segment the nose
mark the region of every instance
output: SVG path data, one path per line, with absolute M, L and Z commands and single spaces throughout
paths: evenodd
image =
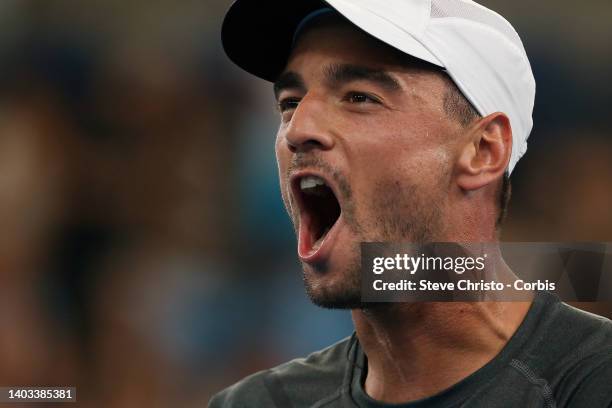
M 331 114 L 326 106 L 324 101 L 314 95 L 310 96 L 307 94 L 301 101 L 293 113 L 285 134 L 288 148 L 292 153 L 305 152 L 315 149 L 328 150 L 333 148 L 334 140 L 330 132 Z

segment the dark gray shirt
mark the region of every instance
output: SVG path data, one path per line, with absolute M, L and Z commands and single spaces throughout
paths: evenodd
M 612 321 L 581 311 L 561 302 L 554 295 L 540 291 L 536 296 L 526 318 L 500 354 L 482 368 L 453 386 L 433 396 L 420 400 L 398 405 L 383 404 L 372 400 L 363 389 L 367 368 L 367 360 L 355 335 L 303 359 L 297 359 L 271 369 L 254 374 L 214 396 L 209 403 L 209 408 L 268 407 L 290 408 L 307 407 L 359 407 L 366 408 L 403 407 L 407 408 L 436 407 L 522 407 L 582 407 L 589 408 L 612 407 Z

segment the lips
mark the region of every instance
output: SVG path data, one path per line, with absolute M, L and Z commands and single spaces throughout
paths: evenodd
M 291 190 L 299 209 L 298 254 L 302 261 L 310 263 L 323 262 L 328 257 L 341 222 L 342 211 L 336 188 L 333 182 L 323 174 L 312 172 L 298 172 L 291 177 Z

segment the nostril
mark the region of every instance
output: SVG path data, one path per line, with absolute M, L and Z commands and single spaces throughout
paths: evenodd
M 315 139 L 307 139 L 298 143 L 288 141 L 288 146 L 289 150 L 293 153 L 300 152 L 305 152 L 309 151 L 313 149 L 323 149 L 324 147 L 323 143 Z

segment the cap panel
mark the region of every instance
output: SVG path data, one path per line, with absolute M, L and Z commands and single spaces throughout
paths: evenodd
M 378 0 L 342 0 L 341 3 L 351 4 L 364 11 L 382 18 L 388 23 L 393 24 L 403 31 L 408 31 L 413 35 L 418 37 L 426 28 L 430 18 L 431 8 L 431 0 L 386 0 L 382 1 Z M 329 3 L 334 3 L 333 0 Z
M 526 143 L 533 125 L 531 116 L 535 94 L 535 83 L 527 57 L 502 34 L 494 29 L 479 23 L 457 18 L 433 20 L 425 36 L 431 51 L 440 58 L 445 65 L 448 73 L 466 97 L 483 116 L 499 111 L 508 115 L 512 129 L 513 145 L 508 169 L 511 173 L 518 160 L 526 150 Z
M 377 4 L 379 2 L 372 0 L 327 0 L 327 3 L 335 9 L 346 18 L 365 32 L 387 44 L 405 53 L 438 66 L 443 66 L 439 59 L 426 48 L 419 39 L 420 32 L 413 33 L 411 27 L 396 24 L 397 16 L 393 16 L 392 10 L 388 7 L 379 7 L 372 9 L 373 5 L 369 3 Z M 424 15 L 424 9 L 422 7 L 414 10 L 417 14 Z M 404 3 L 410 4 L 418 2 L 414 0 L 405 2 L 399 1 L 404 8 Z M 428 1 L 422 2 L 417 3 L 429 3 Z
M 518 34 L 509 22 L 502 16 L 491 10 L 471 0 L 432 0 L 431 5 L 431 19 L 441 18 L 456 17 L 475 22 L 478 22 L 493 28 L 504 35 L 521 50 L 525 53 L 522 42 Z

